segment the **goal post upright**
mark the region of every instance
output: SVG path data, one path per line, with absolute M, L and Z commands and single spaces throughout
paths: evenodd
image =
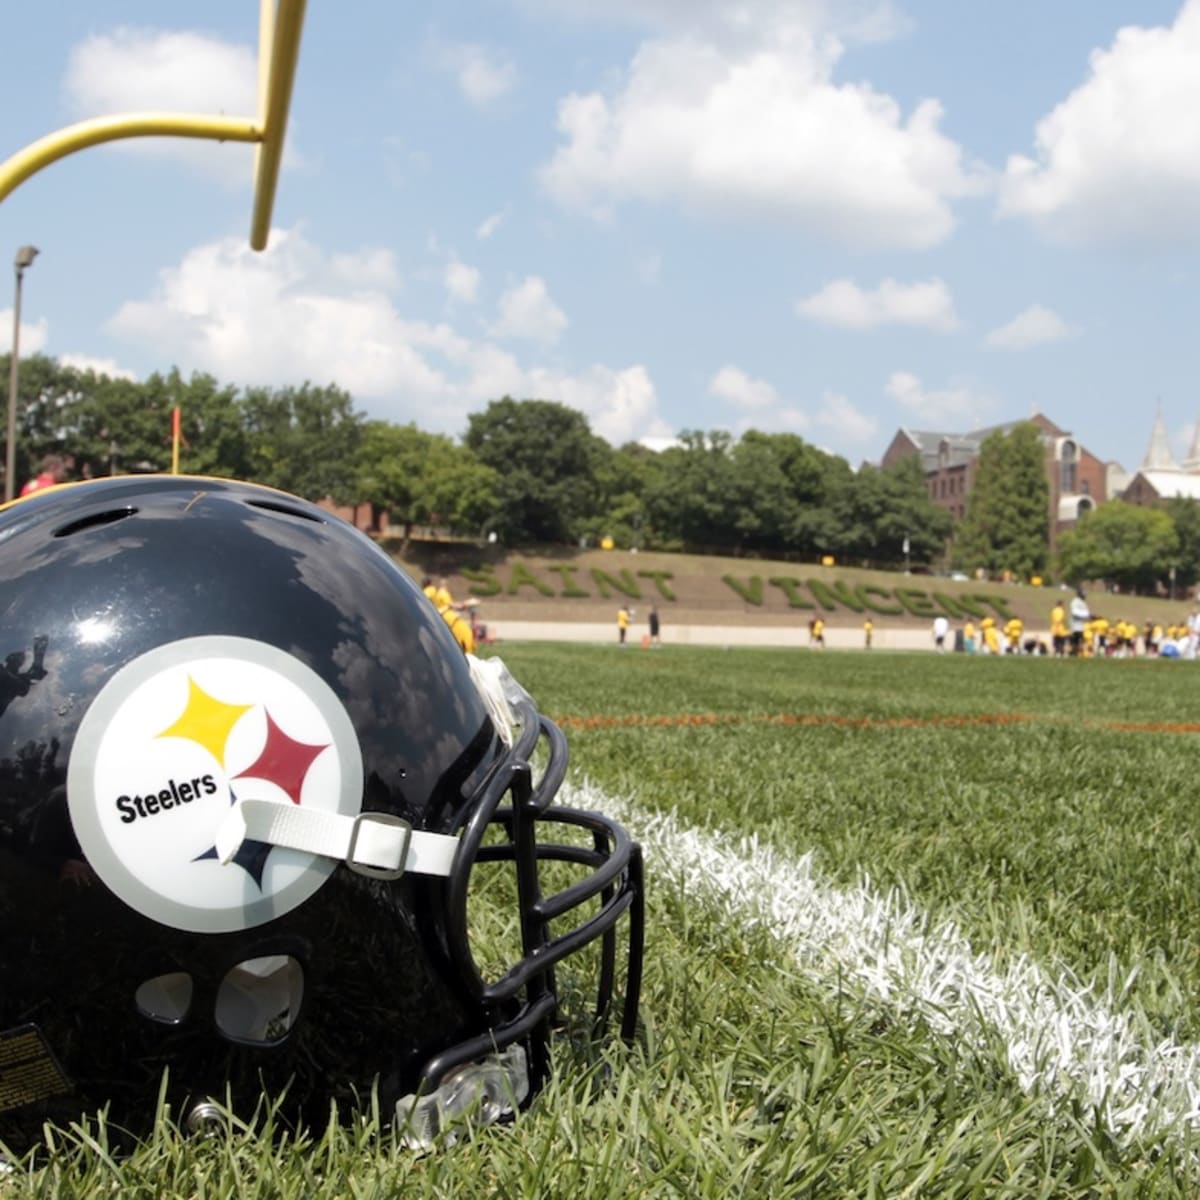
M 263 250 L 267 245 L 303 28 L 306 0 L 260 0 L 258 79 L 258 113 L 253 117 L 231 117 L 220 114 L 199 114 L 150 111 L 106 116 L 79 122 L 38 139 L 0 164 L 0 202 L 31 176 L 60 159 L 91 146 L 131 138 L 161 136 L 256 143 L 250 243 L 254 250 Z
M 279 174 L 305 15 L 306 0 L 260 0 L 259 69 L 259 107 L 258 118 L 260 133 L 255 150 L 253 203 L 251 221 L 250 244 L 253 249 L 262 250 L 266 247 Z

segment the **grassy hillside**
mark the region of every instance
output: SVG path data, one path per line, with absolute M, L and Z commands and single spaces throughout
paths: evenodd
M 868 614 L 880 625 L 925 627 L 940 612 L 960 622 L 968 616 L 1015 614 L 1034 627 L 1045 628 L 1054 602 L 1071 594 L 1056 588 L 994 582 L 960 582 L 937 576 L 753 559 L 644 552 L 554 549 L 504 550 L 438 543 L 414 543 L 399 561 L 416 578 L 445 576 L 455 599 L 478 596 L 490 619 L 609 622 L 623 600 L 642 612 L 655 603 L 670 624 L 796 624 L 819 612 L 831 626 L 860 625 Z M 1192 601 L 1187 596 L 1169 600 L 1092 591 L 1088 597 L 1092 610 L 1109 618 L 1168 624 L 1184 620 Z

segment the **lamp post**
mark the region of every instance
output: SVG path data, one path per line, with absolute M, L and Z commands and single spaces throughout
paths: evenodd
M 15 279 L 15 291 L 8 404 L 5 486 L 5 501 L 13 499 L 15 491 L 16 460 L 15 456 L 16 436 L 16 417 L 19 363 L 19 335 L 23 272 L 31 265 L 39 251 L 34 246 L 26 245 L 19 248 L 14 259 Z

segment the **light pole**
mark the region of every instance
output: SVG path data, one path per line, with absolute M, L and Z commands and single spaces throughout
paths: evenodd
M 16 439 L 16 417 L 19 363 L 19 335 L 23 271 L 30 266 L 39 252 L 36 247 L 26 245 L 19 248 L 14 259 L 15 277 L 15 291 L 9 386 L 5 486 L 5 501 L 14 499 L 16 463 L 15 453 Z

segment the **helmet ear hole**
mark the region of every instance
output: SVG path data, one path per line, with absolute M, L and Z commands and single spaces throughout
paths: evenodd
M 190 1012 L 194 990 L 193 978 L 186 972 L 172 972 L 146 980 L 136 989 L 135 1002 L 139 1014 L 151 1020 L 166 1025 L 177 1025 L 186 1020 Z
M 289 955 L 270 955 L 245 960 L 230 969 L 222 980 L 217 992 L 214 1014 L 216 1026 L 223 1036 L 237 1043 L 264 1046 L 278 1044 L 288 1036 L 298 1017 L 304 991 L 304 973 L 300 963 Z

